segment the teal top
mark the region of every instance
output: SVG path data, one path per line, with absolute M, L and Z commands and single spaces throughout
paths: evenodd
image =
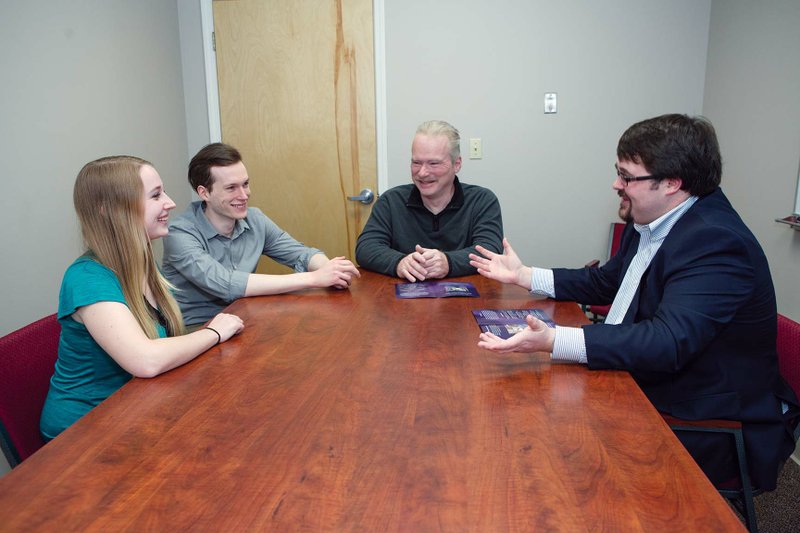
M 52 439 L 124 385 L 132 376 L 124 369 L 96 343 L 84 325 L 74 320 L 71 315 L 81 307 L 104 301 L 117 302 L 127 305 L 120 282 L 113 271 L 94 260 L 88 254 L 78 258 L 66 271 L 61 286 L 59 298 L 58 319 L 62 328 L 58 348 L 58 356 L 41 417 L 40 428 L 42 435 L 48 440 Z M 165 328 L 157 323 L 157 330 L 160 337 L 167 337 Z

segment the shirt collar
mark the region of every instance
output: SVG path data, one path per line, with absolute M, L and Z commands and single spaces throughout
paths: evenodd
M 205 216 L 205 201 L 193 202 L 193 208 L 197 227 L 203 237 L 207 240 L 209 240 L 217 236 L 228 238 L 227 236 L 221 235 Z M 235 222 L 233 233 L 230 239 L 235 239 L 245 231 L 250 229 L 246 219 L 240 219 Z
M 661 241 L 665 238 L 671 229 L 689 208 L 698 200 L 698 196 L 689 196 L 685 201 L 655 220 L 648 224 L 641 225 L 634 223 L 634 227 L 640 235 L 648 235 L 651 242 Z
M 454 183 L 454 194 L 447 206 L 442 210 L 457 209 L 463 206 L 464 202 L 464 198 L 463 189 L 460 183 L 458 176 L 455 176 Z M 406 201 L 406 207 L 425 208 L 418 188 L 414 185 L 412 188 Z

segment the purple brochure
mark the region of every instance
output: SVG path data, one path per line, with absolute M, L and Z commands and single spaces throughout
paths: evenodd
M 541 309 L 483 309 L 471 311 L 482 332 L 489 332 L 503 339 L 507 339 L 527 327 L 525 317 L 531 315 L 546 323 L 549 327 L 554 328 L 555 324 L 551 318 Z
M 454 297 L 478 297 L 479 295 L 474 285 L 468 282 L 440 282 L 435 282 L 400 283 L 395 285 L 396 295 L 399 298 L 431 298 Z

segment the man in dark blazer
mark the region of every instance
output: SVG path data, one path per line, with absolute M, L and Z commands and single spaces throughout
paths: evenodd
M 619 253 L 599 269 L 538 269 L 524 266 L 506 240 L 503 256 L 478 248 L 483 257 L 472 254 L 472 263 L 482 275 L 502 282 L 515 283 L 546 296 L 595 304 L 612 304 L 606 323 L 574 328 L 550 328 L 529 316 L 527 329 L 507 340 L 482 333 L 479 345 L 494 352 L 547 351 L 556 359 L 586 363 L 592 369 L 627 369 L 658 410 L 685 419 L 717 418 L 742 421 L 752 483 L 761 490 L 774 490 L 778 472 L 795 447 L 791 429 L 797 424 L 798 400 L 779 374 L 775 346 L 777 319 L 775 295 L 768 264 L 760 245 L 720 190 L 721 160 L 714 128 L 705 118 L 666 114 L 631 126 L 618 141 L 615 188 L 621 198 L 620 210 L 629 208 L 633 221 L 624 232 Z M 718 484 L 736 476 L 733 448 L 719 435 L 678 434 L 707 475 Z

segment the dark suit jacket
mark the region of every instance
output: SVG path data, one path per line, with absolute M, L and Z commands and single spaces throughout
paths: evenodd
M 767 261 L 762 249 L 720 189 L 698 200 L 675 224 L 642 277 L 640 285 L 622 324 L 584 326 L 588 363 L 591 369 L 628 369 L 657 410 L 686 419 L 722 418 L 742 421 L 753 485 L 766 490 L 774 489 L 778 471 L 794 448 L 788 416 L 781 413 L 781 399 L 796 409 L 798 400 L 779 374 L 775 345 L 777 322 L 775 295 Z M 610 304 L 637 250 L 639 235 L 630 224 L 624 232 L 619 253 L 600 269 L 554 269 L 556 298 L 596 304 Z M 705 452 L 690 449 L 696 459 Z

